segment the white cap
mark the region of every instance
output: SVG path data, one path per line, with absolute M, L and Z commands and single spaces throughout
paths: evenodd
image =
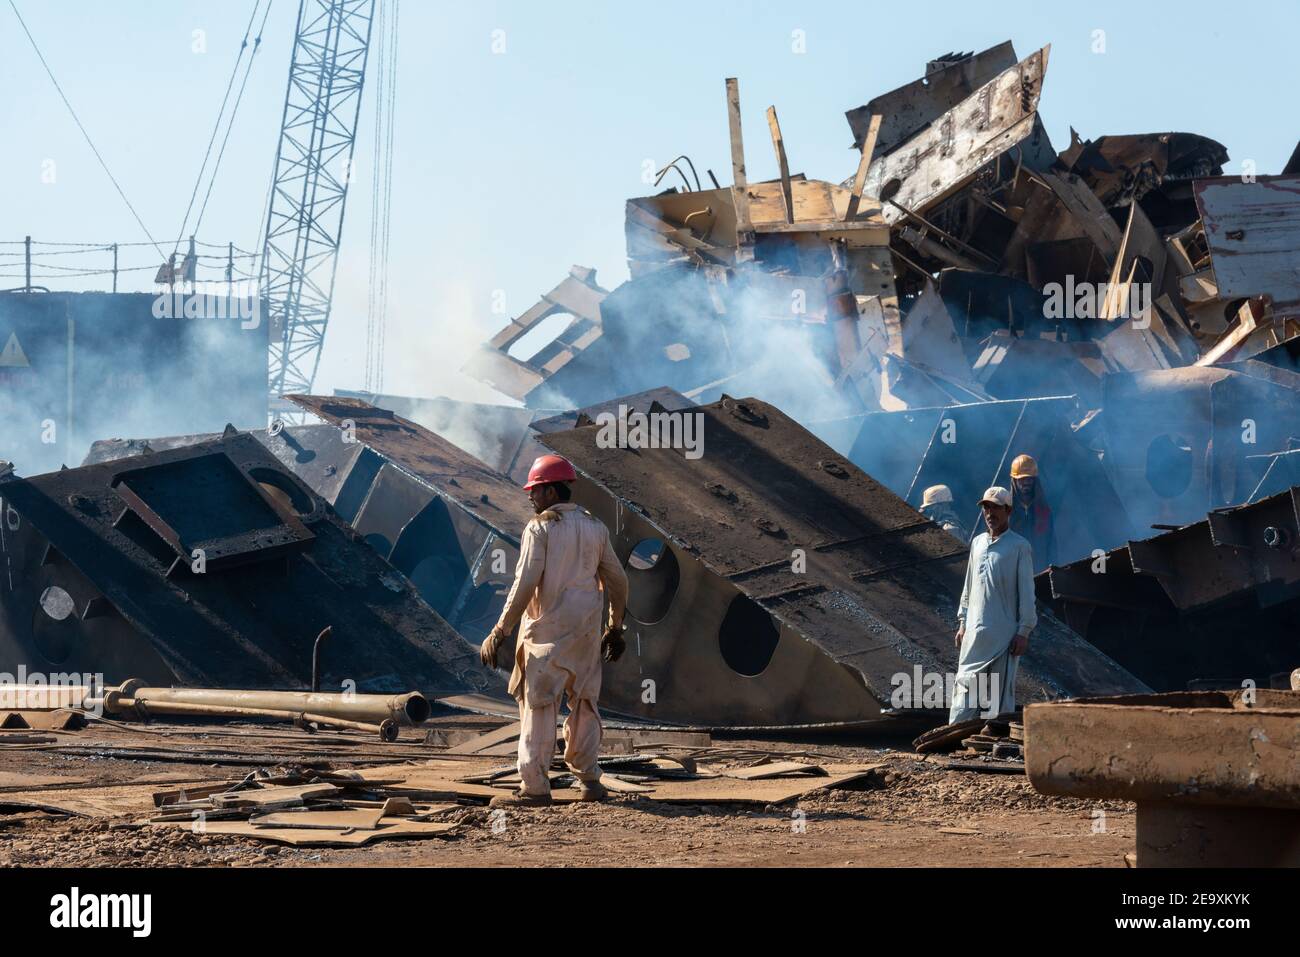
M 950 503 L 954 500 L 951 490 L 947 485 L 940 484 L 926 488 L 923 494 L 922 509 L 935 504 Z
M 1005 488 L 996 486 L 987 488 L 979 504 L 990 503 L 1006 507 L 1011 507 L 1012 503 L 1011 493 Z

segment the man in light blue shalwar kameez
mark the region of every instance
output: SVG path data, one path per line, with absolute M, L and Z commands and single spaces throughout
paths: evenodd
M 1028 636 L 1036 624 L 1032 547 L 1026 539 L 1008 528 L 1012 505 L 1010 492 L 1001 486 L 988 489 L 980 503 L 987 531 L 977 536 L 972 543 L 958 615 L 960 624 L 955 639 L 959 649 L 959 664 L 951 701 L 949 724 L 981 717 L 992 717 L 1015 710 L 1014 684 L 1019 657 L 1028 649 Z

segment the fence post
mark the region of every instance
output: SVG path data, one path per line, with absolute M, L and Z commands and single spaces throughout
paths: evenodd
M 28 234 L 25 238 L 25 291 L 30 293 L 32 286 L 31 238 Z

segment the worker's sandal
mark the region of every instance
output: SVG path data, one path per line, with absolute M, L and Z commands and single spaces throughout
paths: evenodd
M 585 802 L 597 802 L 606 800 L 610 792 L 599 780 L 588 782 L 579 782 L 580 791 L 579 800 Z
M 508 795 L 502 795 L 491 799 L 489 807 L 543 807 L 552 805 L 552 798 L 549 793 L 537 795 L 531 794 L 521 791 L 516 791 Z

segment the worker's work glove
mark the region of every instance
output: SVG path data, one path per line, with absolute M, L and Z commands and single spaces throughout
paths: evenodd
M 602 660 L 611 663 L 617 662 L 626 649 L 626 643 L 623 634 L 624 630 L 622 626 L 612 626 L 607 628 L 602 638 L 601 645 Z
M 494 628 L 480 646 L 480 658 L 484 666 L 493 669 L 497 668 L 497 658 L 500 648 L 507 636 L 498 628 Z

